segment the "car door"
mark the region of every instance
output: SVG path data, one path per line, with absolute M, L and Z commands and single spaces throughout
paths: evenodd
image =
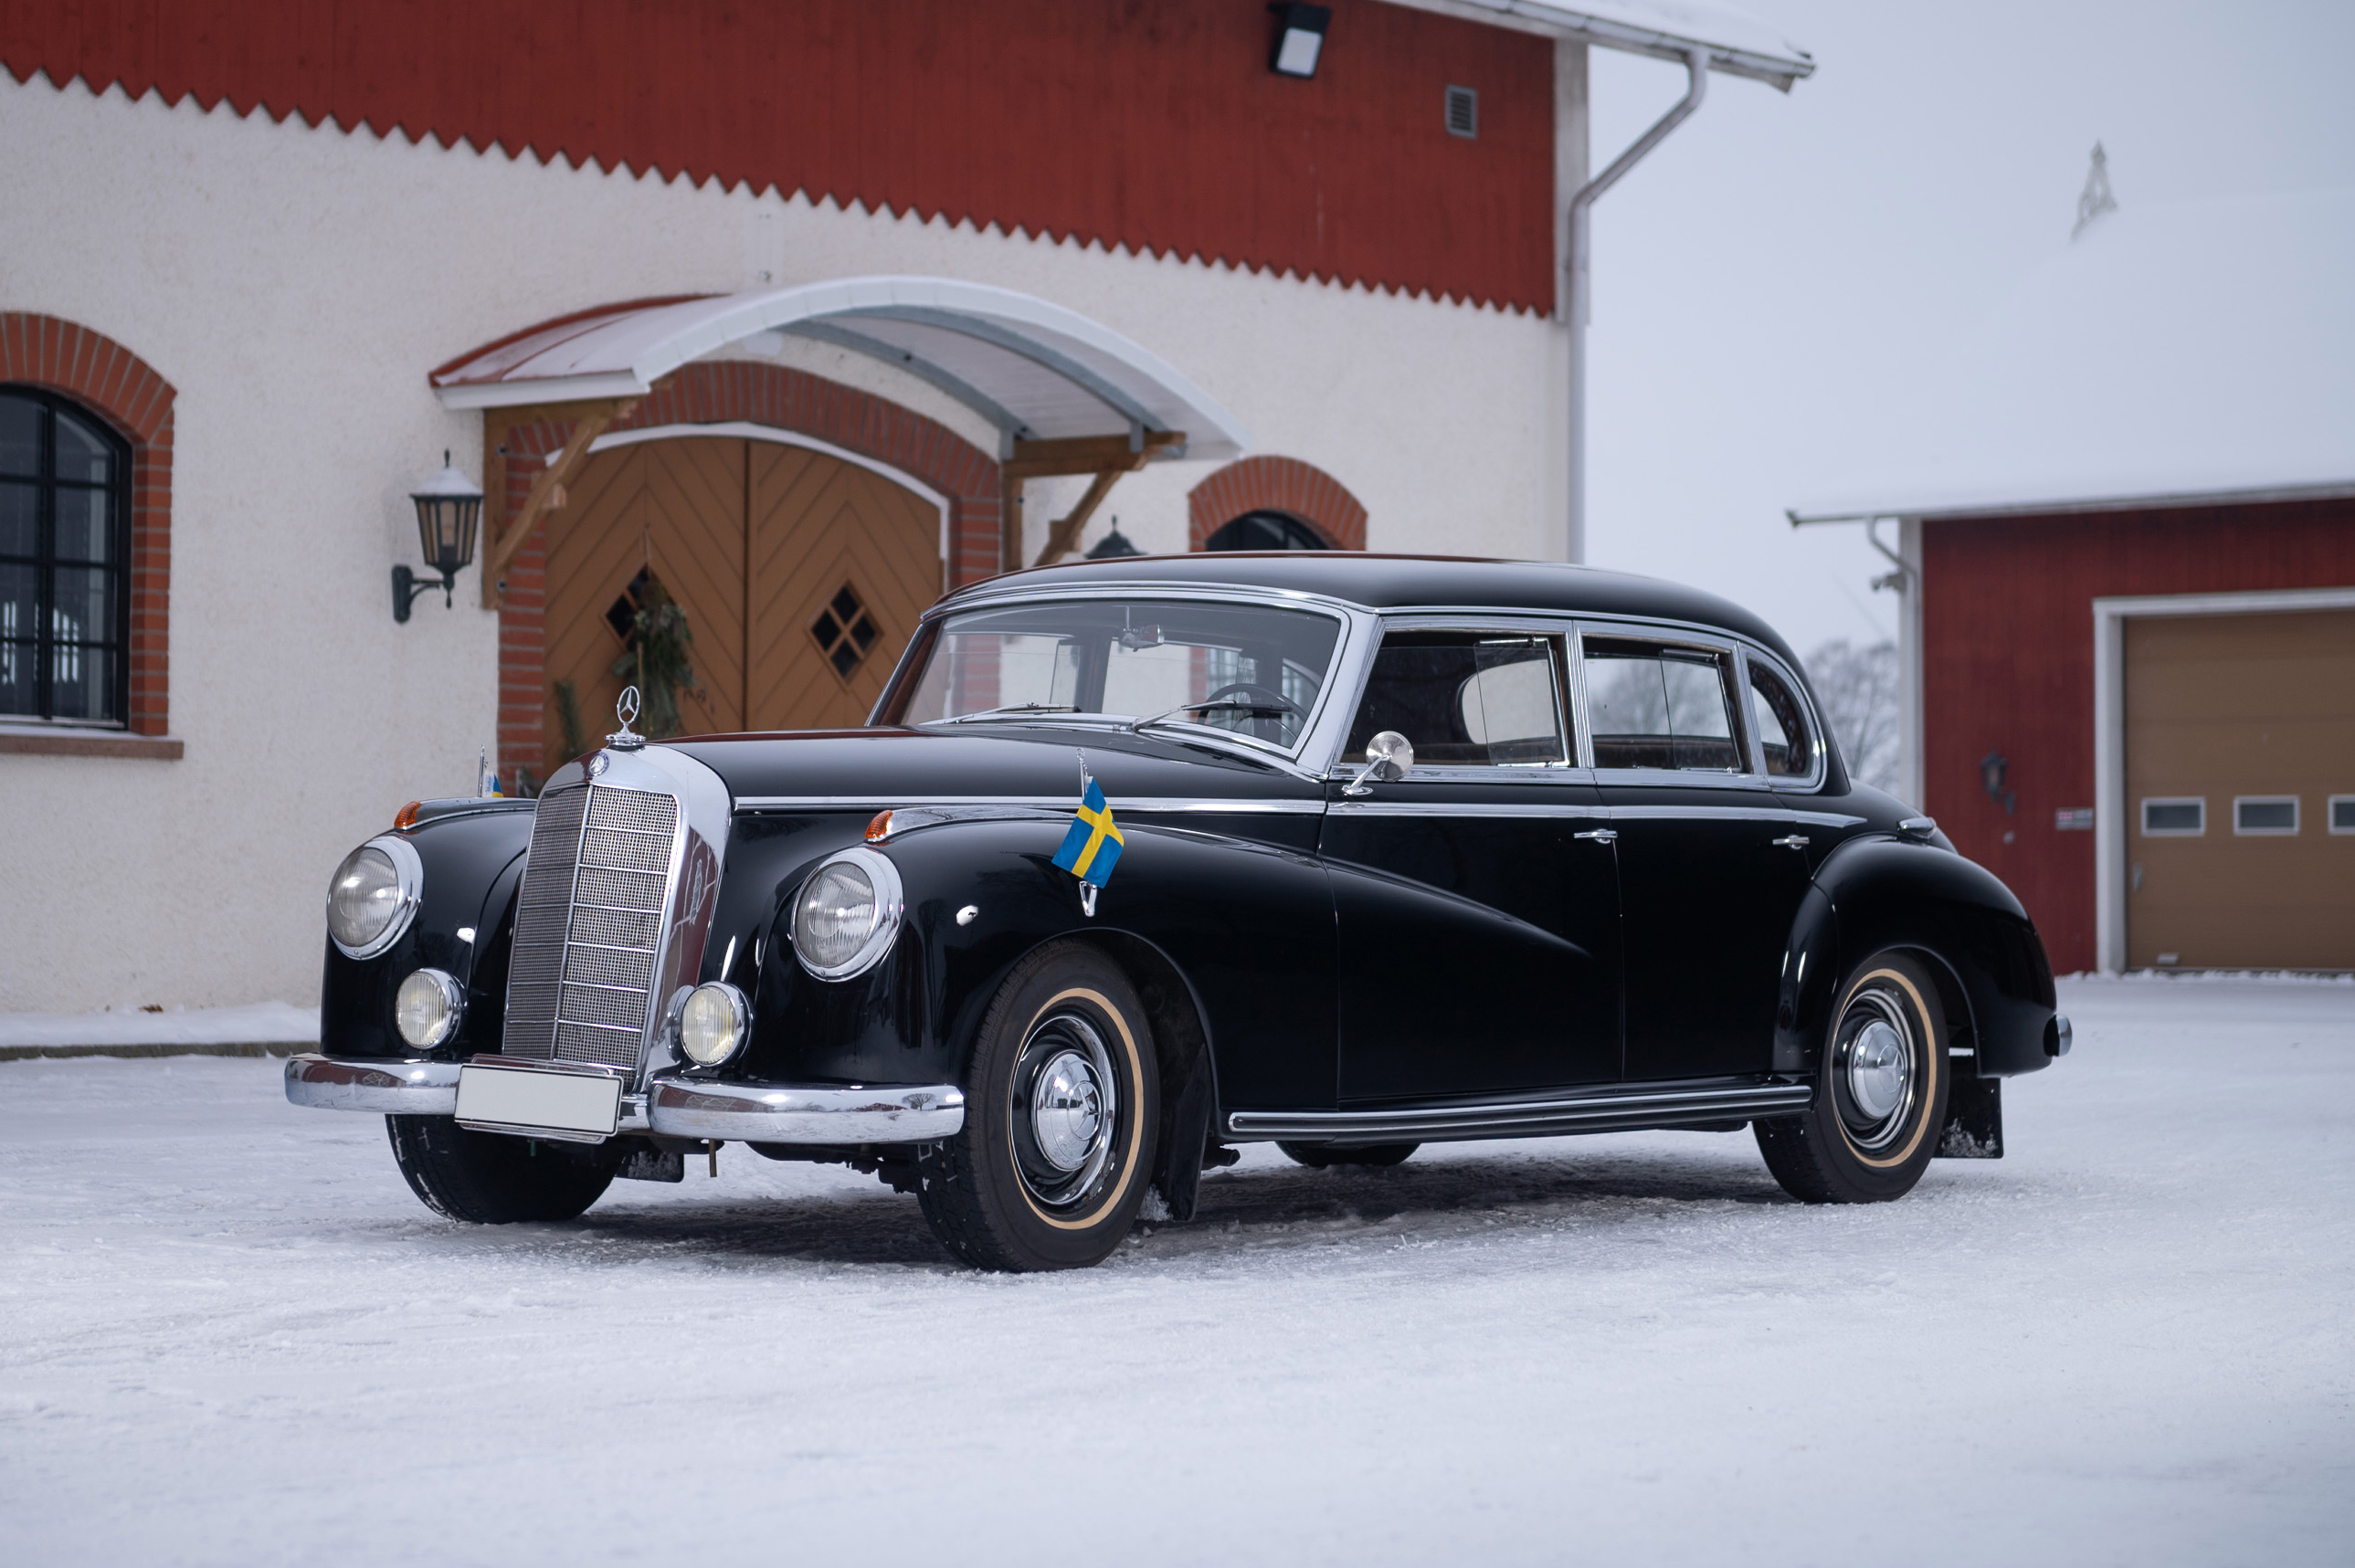
M 1540 624 L 1465 625 L 1387 625 L 1329 789 L 1320 848 L 1333 877 L 1339 939 L 1339 1096 L 1346 1102 L 1494 1093 L 1612 1081 L 1620 1072 L 1618 885 L 1614 855 L 1595 789 L 1569 747 L 1565 634 Z M 1396 781 L 1352 785 L 1369 739 L 1383 730 L 1402 733 L 1416 750 L 1411 769 Z
M 1744 718 L 1738 652 L 1731 643 L 1686 633 L 1587 626 L 1581 630 L 1577 673 L 1582 747 L 1616 838 L 1625 949 L 1625 1077 L 1636 1081 L 1765 1072 L 1770 1069 L 1784 943 L 1812 875 L 1807 831 L 1759 772 Z

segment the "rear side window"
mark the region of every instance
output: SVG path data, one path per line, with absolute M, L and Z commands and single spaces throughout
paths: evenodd
M 1711 651 L 1614 638 L 1590 638 L 1584 641 L 1586 702 L 1595 766 L 1599 768 L 1632 768 L 1743 773 L 1731 698 L 1730 659 Z
M 1779 674 L 1754 660 L 1749 662 L 1753 720 L 1760 743 L 1766 775 L 1778 778 L 1807 778 L 1815 770 L 1817 748 L 1804 709 L 1792 687 Z
M 1385 636 L 1351 728 L 1345 757 L 1359 758 L 1371 736 L 1388 729 L 1404 735 L 1412 746 L 1417 767 L 1501 767 L 1565 764 L 1569 755 L 1561 714 L 1559 643 L 1551 638 L 1451 631 L 1401 631 Z

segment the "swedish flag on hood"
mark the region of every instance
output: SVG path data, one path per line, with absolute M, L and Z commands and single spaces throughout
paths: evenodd
M 1053 859 L 1054 864 L 1073 874 L 1082 882 L 1100 888 L 1107 883 L 1124 848 L 1124 841 L 1101 788 L 1091 775 L 1083 778 L 1083 797 L 1061 845 Z

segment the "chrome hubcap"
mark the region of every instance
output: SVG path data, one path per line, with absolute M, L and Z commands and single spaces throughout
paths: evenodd
M 1047 1064 L 1036 1079 L 1031 1097 L 1031 1120 L 1039 1151 L 1050 1164 L 1066 1172 L 1082 1169 L 1097 1140 L 1102 1122 L 1102 1092 L 1090 1065 L 1076 1052 L 1066 1051 Z
M 1043 1205 L 1066 1206 L 1081 1202 L 1091 1193 L 1113 1155 L 1119 1114 L 1118 1092 L 1110 1055 L 1100 1033 L 1088 1019 L 1072 1012 L 1056 1012 L 1037 1025 L 1018 1058 L 1012 1084 L 1011 1118 L 1016 1167 L 1027 1189 Z
M 1839 1054 L 1836 1064 L 1838 1111 L 1852 1140 L 1863 1150 L 1873 1150 L 1895 1141 L 1912 1116 L 1919 1071 L 1919 1050 L 1910 1017 L 1898 999 L 1875 987 L 1859 993 L 1850 1004 L 1838 1034 Z

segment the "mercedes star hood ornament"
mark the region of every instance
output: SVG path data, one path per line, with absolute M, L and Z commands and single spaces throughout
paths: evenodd
M 606 737 L 606 746 L 618 750 L 635 750 L 643 747 L 646 738 L 632 731 L 631 726 L 641 712 L 641 699 L 638 687 L 634 684 L 624 689 L 616 705 L 616 713 L 621 727 L 619 731 Z

